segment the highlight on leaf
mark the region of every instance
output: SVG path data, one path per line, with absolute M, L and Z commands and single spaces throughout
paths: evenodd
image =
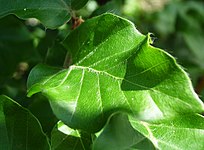
M 28 80 L 29 96 L 40 91 L 48 98 L 51 106 L 56 116 L 66 124 L 75 129 L 80 129 L 91 132 L 99 131 L 104 125 L 108 118 L 114 113 L 120 111 L 130 113 L 140 120 L 153 121 L 167 118 L 171 118 L 179 114 L 188 113 L 202 113 L 204 106 L 193 90 L 191 83 L 187 75 L 183 70 L 176 62 L 174 58 L 162 50 L 154 47 L 150 45 L 150 39 L 149 35 L 145 36 L 138 32 L 132 23 L 127 20 L 111 14 L 105 14 L 98 17 L 92 18 L 81 25 L 68 36 L 63 43 L 65 47 L 72 55 L 73 63 L 68 69 L 64 69 L 52 74 L 49 72 L 54 72 L 54 68 L 38 65 L 32 70 Z M 41 74 L 36 77 L 35 71 Z

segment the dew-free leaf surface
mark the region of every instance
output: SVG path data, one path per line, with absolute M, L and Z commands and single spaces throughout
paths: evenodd
M 91 148 L 91 141 L 92 143 L 91 135 L 86 133 L 81 133 L 77 130 L 72 129 L 67 126 L 60 121 L 56 124 L 56 125 L 52 132 L 51 141 L 51 149 L 54 150 L 87 150 Z
M 3 150 L 9 150 L 13 149 L 18 150 L 37 150 L 35 149 L 44 150 L 49 150 L 49 145 L 47 137 L 45 136 L 39 123 L 35 117 L 27 110 L 22 107 L 14 101 L 9 98 L 5 96 L 1 95 L 0 98 L 0 149 Z
M 108 123 L 100 133 L 97 139 L 94 141 L 93 146 L 93 150 L 105 150 L 103 149 L 110 150 L 131 150 L 135 149 L 142 150 L 155 150 L 154 145 L 144 136 L 136 130 L 133 129 L 130 123 L 126 114 L 117 114 L 110 118 L 110 122 L 108 122 Z
M 70 127 L 74 129 L 80 129 L 89 132 L 97 132 L 103 127 L 107 120 L 113 113 L 120 112 L 125 112 L 134 117 L 135 120 L 141 120 L 152 123 L 159 120 L 170 119 L 181 114 L 188 114 L 201 113 L 204 109 L 204 105 L 193 90 L 191 83 L 187 75 L 183 70 L 176 62 L 174 58 L 162 50 L 151 46 L 151 42 L 150 35 L 145 36 L 138 32 L 133 24 L 127 20 L 111 14 L 105 14 L 98 17 L 88 20 L 76 29 L 65 39 L 63 43 L 65 47 L 72 55 L 72 65 L 67 69 L 63 69 L 59 70 L 45 65 L 37 65 L 30 73 L 28 81 L 28 95 L 30 96 L 38 92 L 40 92 L 48 98 L 53 111 L 57 117 Z
M 200 150 L 204 149 L 204 145 L 202 141 L 204 141 L 204 117 L 201 115 L 196 114 L 194 115 L 182 115 L 171 119 L 167 119 L 156 123 L 150 123 L 142 121 L 137 121 L 133 118 L 130 118 L 130 121 L 133 127 L 137 130 L 143 134 L 152 141 L 157 148 L 160 149 L 167 150 L 165 149 L 177 150 L 181 150 L 185 149 L 189 150 L 193 149 Z
M 58 27 L 66 22 L 70 19 L 72 11 L 73 10 L 82 8 L 87 2 L 89 0 L 36 0 L 38 1 L 32 0 L 24 0 L 16 1 L 10 0 L 4 1 L 6 0 L 0 0 L 0 18 L 5 16 L 9 14 L 14 14 L 23 19 L 32 18 L 36 18 L 42 22 L 47 28 L 54 28 Z

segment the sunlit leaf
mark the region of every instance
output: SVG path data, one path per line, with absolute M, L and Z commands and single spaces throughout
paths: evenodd
M 151 140 L 155 146 L 159 149 L 166 150 L 166 149 L 177 150 L 181 149 L 190 150 L 194 149 L 199 150 L 203 150 L 204 148 L 204 143 L 203 145 L 204 137 L 204 117 L 200 115 L 183 115 L 179 116 L 179 115 L 174 118 L 164 120 L 159 122 L 151 123 L 140 121 L 135 120 L 135 118 L 130 118 L 130 121 L 134 128 Z
M 52 108 L 56 116 L 66 124 L 72 128 L 95 132 L 101 129 L 110 115 L 115 112 L 120 111 L 124 111 L 135 115 L 139 119 L 152 121 L 166 118 L 170 118 L 181 113 L 203 112 L 204 106 L 194 92 L 189 79 L 184 71 L 179 67 L 171 56 L 160 49 L 152 47 L 149 43 L 149 36 L 145 36 L 139 33 L 135 28 L 133 24 L 126 20 L 110 14 L 106 14 L 87 21 L 69 35 L 64 42 L 65 47 L 71 52 L 73 64 L 67 69 L 63 69 L 55 73 L 56 70 L 42 65 L 38 65 L 32 70 L 28 80 L 29 96 L 37 92 L 41 92 L 48 97 Z
M 155 138 L 148 137 L 146 133 L 150 130 L 143 131 L 140 126 L 136 126 L 134 122 L 140 120 L 150 125 L 155 122 L 162 121 L 158 123 L 159 127 L 164 123 L 171 124 L 171 121 L 179 122 L 180 118 L 176 117 L 185 114 L 191 114 L 200 113 L 204 110 L 204 106 L 197 96 L 194 92 L 190 80 L 186 74 L 176 62 L 174 58 L 165 52 L 150 45 L 151 41 L 149 36 L 144 36 L 137 31 L 132 23 L 119 17 L 110 14 L 106 14 L 87 21 L 71 33 L 64 42 L 64 46 L 72 55 L 72 60 L 73 64 L 67 69 L 63 69 L 59 71 L 55 68 L 50 67 L 43 65 L 38 65 L 32 70 L 28 80 L 29 96 L 41 92 L 48 98 L 54 113 L 60 119 L 67 125 L 74 129 L 81 129 L 90 132 L 95 132 L 100 130 L 104 125 L 110 116 L 119 111 L 125 112 L 134 117 L 131 121 L 134 128 L 139 131 L 151 140 L 157 148 L 166 149 L 163 145 L 159 147 L 155 141 L 163 137 L 160 135 Z M 175 135 L 177 140 L 181 137 L 185 139 L 189 135 L 193 138 L 194 132 L 190 130 L 189 134 Z M 172 139 L 174 144 L 171 148 L 182 148 L 186 146 L 180 144 Z M 203 138 L 198 133 L 196 139 L 197 143 L 202 143 Z M 165 133 L 167 129 L 161 130 L 163 128 L 156 128 L 153 132 L 160 132 Z M 195 143 L 188 147 L 195 148 Z M 180 126 L 177 126 L 175 130 L 179 130 Z M 197 144 L 198 148 L 204 144 Z M 171 144 L 170 140 L 166 145 Z

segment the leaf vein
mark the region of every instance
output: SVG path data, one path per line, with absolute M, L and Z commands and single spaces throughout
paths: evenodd
M 100 86 L 100 81 L 99 74 L 97 74 L 98 80 L 98 93 L 99 99 L 98 99 L 100 104 L 98 105 L 100 106 L 102 115 L 104 115 L 103 112 L 103 103 L 101 95 Z
M 80 96 L 83 83 L 84 76 L 85 72 L 86 71 L 82 70 L 82 76 L 80 82 L 81 83 L 78 96 L 77 96 L 74 109 L 71 115 L 70 120 L 71 121 L 74 115 L 74 114 L 76 111 L 77 106 L 78 102 Z
M 103 44 L 107 43 L 107 40 L 108 42 L 111 38 L 112 37 L 124 30 L 125 30 L 131 26 L 129 25 L 120 30 L 115 32 L 116 33 L 112 34 L 103 41 L 98 45 L 90 52 L 84 57 L 75 64 L 78 65 L 80 64 L 85 60 L 89 58 L 93 55 L 94 55 L 97 50 L 102 46 L 103 46 Z

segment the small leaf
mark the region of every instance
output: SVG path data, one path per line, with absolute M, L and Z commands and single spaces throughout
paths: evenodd
M 130 118 L 130 121 L 133 127 L 152 141 L 155 146 L 159 149 L 184 150 L 192 150 L 194 149 L 199 150 L 203 150 L 204 148 L 204 117 L 200 115 L 182 115 L 171 119 L 167 119 L 159 122 L 151 123 L 140 121 L 135 120 L 135 118 Z
M 126 114 L 117 114 L 112 117 L 111 117 L 110 121 L 105 127 L 102 131 L 99 136 L 94 142 L 93 146 L 93 150 L 129 150 L 131 149 L 148 150 L 152 149 L 151 150 L 155 149 L 153 145 L 148 139 L 138 132 L 132 128 L 131 124 L 129 123 L 128 118 Z
M 0 0 L 1 5 L 0 6 L 0 18 L 5 16 L 9 14 L 14 14 L 23 19 L 32 18 L 36 18 L 40 20 L 47 28 L 55 28 L 60 26 L 69 20 L 71 16 L 70 12 L 71 14 L 72 9 L 79 9 L 85 5 L 88 1 L 89 0 L 36 0 L 38 1 L 32 0 L 28 0 L 30 1 L 25 0 L 17 1 L 10 0 L 4 1 L 6 0 Z
M 35 117 L 27 110 L 23 108 L 18 104 L 9 98 L 1 95 L 0 98 L 0 149 L 3 150 L 8 150 L 12 149 L 19 150 L 25 150 L 23 149 L 30 150 L 37 150 L 35 149 L 44 150 L 49 150 L 49 144 L 47 139 L 45 135 L 43 134 L 42 129 L 39 123 Z
M 204 105 L 193 90 L 191 83 L 187 75 L 170 55 L 163 51 L 150 45 L 150 37 L 143 35 L 137 31 L 132 23 L 126 20 L 111 14 L 105 14 L 98 17 L 88 20 L 71 33 L 64 42 L 64 46 L 72 55 L 73 64 L 68 69 L 64 69 L 58 72 L 54 73 L 57 70 L 41 65 L 37 66 L 32 70 L 28 80 L 29 96 L 38 92 L 42 92 L 49 100 L 54 113 L 61 120 L 67 125 L 75 129 L 81 129 L 90 132 L 95 132 L 100 130 L 111 115 L 116 112 L 121 111 L 129 113 L 142 120 L 153 121 L 167 118 L 171 118 L 179 114 L 201 112 L 204 110 Z M 43 75 L 39 77 L 39 71 Z
M 79 131 L 75 130 L 72 129 L 67 126 L 60 121 L 59 121 L 56 126 L 53 130 L 52 132 L 51 143 L 52 143 L 51 148 L 53 150 L 86 150 L 90 149 L 91 142 L 91 136 L 87 134 L 80 134 Z

